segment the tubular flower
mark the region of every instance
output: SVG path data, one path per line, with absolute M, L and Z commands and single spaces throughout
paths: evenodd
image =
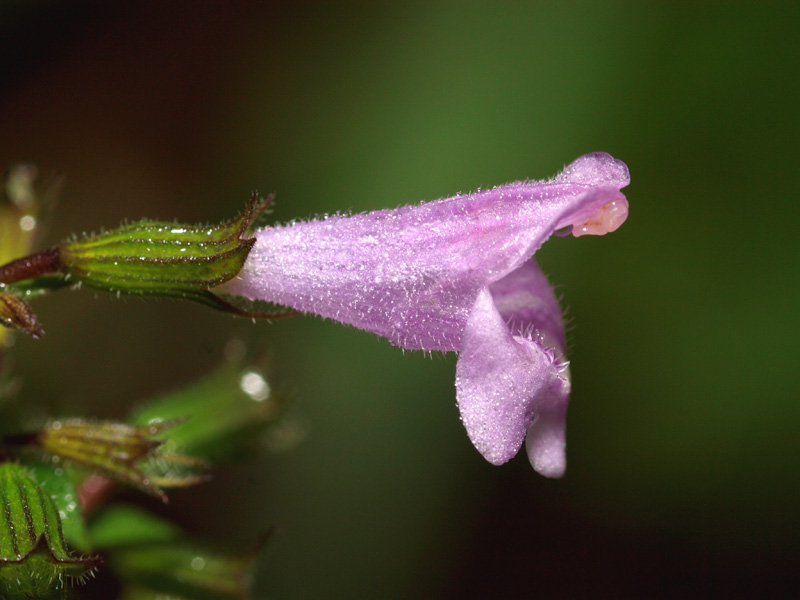
M 394 345 L 413 350 L 459 352 L 456 373 L 456 400 L 469 437 L 481 454 L 492 464 L 503 464 L 517 453 L 526 437 L 529 460 L 537 471 L 548 477 L 561 477 L 565 468 L 565 415 L 570 389 L 561 312 L 550 285 L 531 256 L 555 232 L 568 227 L 573 235 L 602 235 L 619 227 L 627 216 L 628 204 L 620 189 L 629 184 L 628 166 L 604 152 L 581 156 L 551 180 L 518 182 L 418 205 L 354 215 L 335 215 L 255 231 L 256 242 L 239 274 L 216 291 L 282 305 L 349 324 L 387 338 Z

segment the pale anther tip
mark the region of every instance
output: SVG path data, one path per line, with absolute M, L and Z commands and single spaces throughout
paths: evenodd
M 629 207 L 627 200 L 624 197 L 605 204 L 589 219 L 581 224 L 574 225 L 572 228 L 572 235 L 578 237 L 585 235 L 603 235 L 614 231 L 620 227 L 625 221 L 628 215 Z

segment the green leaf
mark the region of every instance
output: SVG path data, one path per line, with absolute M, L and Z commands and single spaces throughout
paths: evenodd
M 254 367 L 243 367 L 236 363 L 226 363 L 211 375 L 194 384 L 156 399 L 136 410 L 131 419 L 132 423 L 141 426 L 152 426 L 180 417 L 189 417 L 169 429 L 169 437 L 163 443 L 169 451 L 180 452 L 215 462 L 234 456 L 251 446 L 277 417 L 283 405 L 283 399 L 273 393 L 261 370 Z
M 62 531 L 60 515 L 55 503 L 33 478 L 28 470 L 18 464 L 4 463 L 0 465 L 0 590 L 4 590 L 6 598 L 43 598 L 53 594 L 69 581 L 81 582 L 90 575 L 99 561 L 96 557 L 74 555 L 68 548 Z
M 123 546 L 128 546 L 145 543 L 154 543 L 172 541 L 179 537 L 181 532 L 176 525 L 145 510 L 131 505 L 119 505 L 115 504 L 106 508 L 91 520 L 90 533 L 95 546 L 101 550 L 107 550 Z
M 70 546 L 86 553 L 92 549 L 85 522 L 79 505 L 77 492 L 73 483 L 62 468 L 55 468 L 48 464 L 39 463 L 27 465 L 28 469 L 44 491 L 54 502 L 58 510 L 64 536 Z
M 171 593 L 167 596 L 160 592 L 133 585 L 128 585 L 123 590 L 117 600 L 197 600 L 193 597 L 181 596 Z
M 232 600 L 249 598 L 250 572 L 254 556 L 251 552 L 241 556 L 222 553 L 190 542 L 147 544 L 118 549 L 109 554 L 109 564 L 123 581 L 138 588 L 145 588 L 164 594 L 203 600 Z

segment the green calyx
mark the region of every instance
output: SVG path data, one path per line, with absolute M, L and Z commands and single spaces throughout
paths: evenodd
M 96 556 L 77 556 L 69 551 L 64 538 L 59 512 L 55 504 L 24 467 L 13 463 L 2 463 L 0 467 L 0 584 L 1 598 L 49 598 L 69 583 L 79 583 L 91 575 L 99 560 Z
M 249 225 L 268 204 L 253 196 L 240 216 L 221 226 L 191 226 L 165 222 L 143 221 L 126 225 L 111 231 L 64 243 L 58 247 L 62 272 L 70 283 L 78 282 L 91 287 L 114 293 L 186 298 L 234 313 L 239 311 L 211 293 L 210 289 L 234 277 L 241 269 L 255 241 L 254 237 L 247 237 Z
M 23 444 L 26 438 L 47 453 L 97 471 L 109 478 L 135 487 L 166 502 L 167 498 L 161 487 L 183 487 L 202 482 L 206 479 L 202 472 L 206 466 L 204 462 L 196 458 L 163 450 L 162 441 L 158 437 L 171 427 L 185 419 L 175 419 L 155 425 L 140 427 L 117 422 L 71 419 L 53 422 L 37 433 L 18 436 Z
M 188 299 L 228 313 L 251 318 L 271 319 L 295 315 L 294 311 L 272 312 L 256 312 L 232 304 L 211 291 L 215 287 L 231 279 L 240 272 L 256 240 L 251 235 L 252 224 L 268 205 L 271 198 L 259 199 L 254 193 L 241 214 L 231 221 L 217 226 L 194 226 L 155 221 L 143 221 L 122 226 L 113 230 L 64 242 L 58 246 L 8 262 L 0 266 L 0 324 L 23 330 L 36 337 L 44 333 L 23 299 L 71 285 L 84 285 L 111 293 Z

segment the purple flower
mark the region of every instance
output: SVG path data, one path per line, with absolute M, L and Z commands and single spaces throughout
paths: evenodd
M 570 386 L 561 313 L 553 291 L 531 256 L 555 231 L 569 227 L 574 236 L 613 232 L 627 217 L 628 203 L 620 190 L 630 182 L 627 166 L 604 152 L 581 156 L 551 180 L 518 182 L 418 205 L 354 215 L 337 215 L 258 230 L 257 241 L 239 275 L 219 289 L 225 293 L 271 302 L 340 321 L 383 336 L 397 346 L 414 350 L 459 352 L 456 373 L 456 396 L 461 418 L 474 445 L 492 464 L 502 464 L 514 456 L 527 436 L 527 452 L 534 469 L 548 477 L 561 477 L 565 468 L 565 416 Z

